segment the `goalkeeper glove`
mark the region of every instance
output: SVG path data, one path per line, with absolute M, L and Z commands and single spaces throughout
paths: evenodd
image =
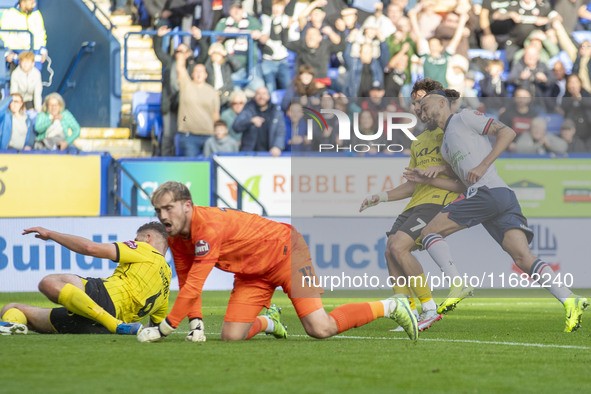
M 158 326 L 154 327 L 149 327 L 144 329 L 139 333 L 137 338 L 139 342 L 155 342 L 169 335 L 176 330 L 171 325 L 165 318 Z
M 185 339 L 185 341 L 200 342 L 206 342 L 206 337 L 204 333 L 204 324 L 201 318 L 194 318 L 189 321 L 190 326 L 190 330 L 188 334 Z
M 386 202 L 389 200 L 388 197 L 388 193 L 384 191 L 385 192 L 380 192 L 379 194 L 369 195 L 364 199 L 360 208 L 360 212 L 370 207 L 377 205 L 382 202 Z

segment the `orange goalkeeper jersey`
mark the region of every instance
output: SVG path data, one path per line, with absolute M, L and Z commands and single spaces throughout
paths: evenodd
M 262 275 L 280 263 L 289 255 L 291 246 L 291 226 L 266 219 L 257 215 L 230 209 L 194 206 L 191 225 L 191 236 L 187 239 L 180 235 L 168 239 L 178 277 L 180 290 L 173 308 L 168 316 L 168 320 L 175 328 L 187 315 L 189 318 L 202 317 L 201 308 L 201 292 L 205 281 L 214 266 L 225 271 L 254 278 Z

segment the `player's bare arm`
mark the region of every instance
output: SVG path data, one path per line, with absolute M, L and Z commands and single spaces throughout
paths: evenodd
M 82 237 L 72 235 L 64 234 L 41 227 L 34 227 L 23 230 L 23 235 L 30 234 L 35 234 L 35 237 L 46 241 L 48 240 L 52 240 L 69 249 L 77 253 L 85 255 L 113 260 L 117 259 L 117 250 L 115 244 L 107 244 L 94 242 Z
M 421 174 L 419 169 L 409 167 L 403 175 L 408 182 L 412 182 L 416 184 L 427 184 L 441 189 L 448 190 L 454 192 L 460 193 L 465 191 L 466 189 L 465 185 L 455 176 L 448 178 L 440 178 L 442 177 L 431 178 L 423 174 Z
M 397 201 L 402 199 L 411 197 L 414 192 L 415 187 L 414 183 L 406 182 L 393 189 L 376 194 L 370 195 L 365 198 L 362 203 L 360 207 L 359 212 L 383 202 L 393 201 Z
M 471 183 L 476 183 L 486 172 L 492 163 L 508 148 L 510 143 L 512 142 L 516 135 L 515 131 L 501 122 L 494 120 L 489 127 L 488 134 L 496 137 L 496 142 L 491 151 L 478 166 L 468 172 L 467 178 L 466 180 Z

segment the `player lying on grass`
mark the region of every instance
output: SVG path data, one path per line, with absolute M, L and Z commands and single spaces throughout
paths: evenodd
M 136 334 L 142 327 L 138 320 L 149 315 L 152 324 L 158 324 L 165 318 L 168 308 L 169 289 L 172 272 L 164 258 L 167 248 L 167 236 L 164 227 L 159 222 L 150 222 L 139 227 L 135 241 L 109 243 L 97 243 L 81 237 L 64 234 L 40 227 L 26 228 L 22 234 L 32 234 L 43 240 L 52 240 L 79 254 L 108 259 L 118 262 L 118 266 L 108 279 L 83 278 L 72 274 L 55 274 L 46 276 L 39 284 L 39 290 L 50 300 L 64 306 L 57 308 L 44 308 L 16 303 L 11 303 L 3 307 L 0 315 L 3 321 L 0 325 L 0 334 L 25 334 L 28 328 L 41 333 L 70 333 L 75 334 L 102 333 Z M 123 321 L 130 324 L 122 325 Z
M 443 91 L 437 90 L 429 93 L 421 100 L 421 110 L 430 128 L 439 127 L 443 129 L 444 133 L 441 149 L 444 158 L 467 189 L 457 200 L 443 208 L 439 214 L 422 229 L 423 245 L 445 274 L 452 278 L 461 277 L 455 266 L 445 237 L 458 231 L 481 223 L 489 233 L 513 259 L 517 266 L 539 282 L 564 304 L 566 312 L 566 321 L 565 332 L 571 332 L 580 327 L 582 315 L 589 303 L 587 299 L 573 294 L 571 290 L 556 281 L 556 275 L 548 264 L 531 253 L 529 246 L 533 236 L 514 193 L 498 175 L 494 163 L 500 154 L 506 150 L 516 134 L 513 130 L 504 124 L 473 110 L 464 110 L 455 114 L 451 110 L 449 99 Z M 450 310 L 473 290 L 469 285 L 463 283 L 452 288 L 446 300 L 441 304 L 440 309 L 444 311 Z M 493 147 L 488 140 L 488 134 L 497 138 Z
M 169 181 L 162 184 L 154 192 L 151 200 L 160 221 L 165 226 L 179 281 L 180 291 L 171 312 L 158 326 L 143 329 L 138 335 L 139 342 L 154 342 L 172 333 L 184 318 L 189 317 L 191 329 L 195 319 L 202 319 L 201 302 L 202 287 L 213 267 L 235 274 L 234 284 L 224 319 L 221 335 L 222 340 L 231 341 L 248 339 L 261 332 L 272 334 L 278 338 L 287 338 L 287 332 L 280 320 L 280 311 L 274 307 L 270 308 L 265 316 L 257 316 L 264 306 L 268 308 L 276 288 L 280 286 L 291 300 L 306 332 L 314 338 L 328 338 L 354 327 L 359 327 L 380 317 L 390 317 L 403 327 L 412 340 L 418 340 L 417 320 L 410 310 L 406 296 L 379 301 L 349 304 L 338 307 L 329 314 L 325 312 L 320 296 L 323 290 L 315 286 L 314 271 L 309 250 L 302 236 L 292 226 L 263 218 L 257 215 L 229 209 L 194 206 L 189 189 L 182 183 Z
M 416 243 L 422 229 L 441 209 L 445 205 L 453 201 L 465 187 L 455 178 L 436 177 L 430 179 L 430 184 L 419 184 L 412 182 L 406 182 L 394 189 L 369 196 L 361 203 L 360 212 L 382 202 L 395 201 L 411 197 L 409 203 L 396 220 L 388 234 L 385 256 L 390 277 L 407 277 L 407 286 L 394 286 L 394 294 L 404 294 L 410 297 L 410 306 L 417 317 L 419 330 L 422 331 L 430 327 L 433 323 L 441 318 L 425 277 L 424 271 L 421 265 L 410 252 L 419 247 Z M 445 165 L 440 149 L 443 131 L 440 127 L 424 130 L 411 145 L 411 155 L 409 167 L 425 170 L 434 165 Z M 430 79 L 423 79 L 415 83 L 411 94 L 412 102 L 411 106 L 417 117 L 421 119 L 420 101 L 429 91 L 444 88 L 440 82 Z M 412 294 L 413 292 L 421 303 L 421 314 L 418 315 Z

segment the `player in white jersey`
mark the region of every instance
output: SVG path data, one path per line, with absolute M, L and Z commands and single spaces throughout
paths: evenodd
M 468 189 L 456 200 L 444 208 L 422 231 L 424 247 L 446 275 L 456 279 L 461 276 L 455 267 L 447 242 L 443 238 L 462 229 L 482 224 L 489 233 L 513 259 L 519 268 L 541 283 L 559 300 L 563 303 L 566 311 L 566 323 L 565 332 L 571 332 L 579 328 L 583 311 L 589 304 L 588 299 L 574 295 L 567 287 L 562 286 L 549 265 L 531 253 L 529 244 L 533 236 L 514 193 L 498 175 L 493 162 L 504 152 L 516 135 L 512 129 L 502 123 L 473 110 L 464 110 L 456 114 L 452 113 L 448 99 L 444 91 L 432 91 L 422 99 L 421 108 L 429 128 L 441 127 L 444 131 L 442 146 L 442 155 Z M 473 290 L 464 283 L 452 287 L 447 299 L 438 307 L 438 313 L 454 309 L 456 304 Z M 496 136 L 494 147 L 489 143 L 487 135 Z

